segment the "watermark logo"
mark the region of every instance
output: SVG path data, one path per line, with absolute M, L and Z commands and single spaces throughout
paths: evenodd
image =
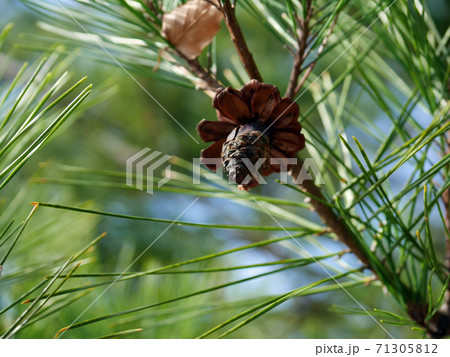
M 171 166 L 168 162 L 172 157 L 169 155 L 165 155 L 158 151 L 153 151 L 149 148 L 145 148 L 126 160 L 126 184 L 129 186 L 153 195 L 154 187 L 160 188 L 173 178 Z M 266 159 L 272 167 L 277 167 L 274 170 L 278 175 L 280 181 L 286 183 L 292 180 L 297 184 L 301 184 L 306 181 L 315 179 L 318 185 L 325 184 L 320 172 L 313 159 L 307 158 L 303 160 L 295 177 L 288 178 L 291 168 L 298 164 L 297 158 L 271 158 L 267 159 L 261 158 L 256 163 L 252 163 L 249 159 L 243 158 L 238 165 L 245 166 L 247 175 L 239 184 L 247 184 L 252 180 L 259 185 L 263 185 L 267 183 L 259 171 L 263 167 Z M 237 174 L 233 171 L 229 177 L 225 177 L 222 168 L 222 159 L 218 158 L 194 158 L 192 164 L 192 184 L 196 185 L 200 185 L 204 179 L 211 181 L 228 179 L 229 183 L 234 185 L 236 180 L 233 176 Z M 202 165 L 206 165 L 215 172 L 209 172 L 202 170 Z M 163 168 L 163 177 L 155 175 L 156 170 Z
M 239 161 L 247 170 L 248 174 L 241 183 L 248 184 L 253 178 L 260 185 L 267 184 L 266 180 L 262 176 L 259 171 L 268 159 L 269 164 L 278 168 L 276 171 L 281 182 L 286 183 L 290 181 L 289 176 L 291 167 L 298 164 L 297 158 L 268 158 L 270 159 L 260 158 L 254 165 L 248 158 L 244 158 Z M 223 179 L 222 163 L 222 159 L 218 158 L 193 158 L 192 172 L 193 184 L 201 184 L 202 177 L 211 181 Z M 295 178 L 291 177 L 294 184 L 301 184 L 306 181 L 315 179 L 318 185 L 323 185 L 325 183 L 319 169 L 312 158 L 305 158 L 302 163 L 299 171 Z M 215 173 L 202 173 L 202 164 L 212 168 Z M 236 177 L 229 177 L 228 180 L 230 184 L 234 183 Z M 236 166 L 236 160 L 229 160 L 235 162 L 234 166 Z
M 144 191 L 150 194 L 153 194 L 153 187 L 155 175 L 155 171 L 167 163 L 171 156 L 165 155 L 158 151 L 153 151 L 149 148 L 145 148 L 126 160 L 126 184 L 139 190 Z M 157 183 L 157 187 L 160 188 L 171 179 L 168 177 L 162 177 Z M 170 165 L 165 165 L 165 171 L 170 172 Z M 146 184 L 144 185 L 144 180 Z

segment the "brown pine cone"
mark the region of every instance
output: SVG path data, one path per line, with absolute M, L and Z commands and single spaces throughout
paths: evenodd
M 231 180 L 239 184 L 247 190 L 258 185 L 257 181 L 244 163 L 247 158 L 254 166 L 261 159 L 265 159 L 264 164 L 259 168 L 259 173 L 264 176 L 280 171 L 279 166 L 272 163 L 269 159 L 276 158 L 293 158 L 305 145 L 304 136 L 300 133 L 301 127 L 298 121 L 299 111 L 298 105 L 289 98 L 281 99 L 279 91 L 275 86 L 254 80 L 250 81 L 238 91 L 229 87 L 218 90 L 212 104 L 216 108 L 219 121 L 208 121 L 203 119 L 196 127 L 203 142 L 214 141 L 214 143 L 201 152 L 201 159 L 222 158 L 224 169 Z M 215 165 L 204 164 L 209 168 L 215 170 Z

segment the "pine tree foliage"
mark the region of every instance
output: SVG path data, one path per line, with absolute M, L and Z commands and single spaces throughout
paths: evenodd
M 67 336 L 79 329 L 96 332 L 92 327 L 102 323 L 105 338 L 142 335 L 140 328 L 179 324 L 186 320 L 218 316 L 208 329 L 186 337 L 238 337 L 241 329 L 275 313 L 282 303 L 304 297 L 343 289 L 351 294 L 356 288 L 369 285 L 384 291 L 397 304 L 388 310 L 366 310 L 364 301 L 355 303 L 354 308 L 333 308 L 340 313 L 370 315 L 388 334 L 403 326 L 418 332 L 414 336 L 444 337 L 450 333 L 449 294 L 450 182 L 448 171 L 450 162 L 449 125 L 449 29 L 442 35 L 436 28 L 425 1 L 374 1 L 242 0 L 237 2 L 236 18 L 250 19 L 282 45 L 294 69 L 282 80 L 287 94 L 301 104 L 300 120 L 307 142 L 301 157 L 314 159 L 324 182 L 320 187 L 323 200 L 288 182 L 280 182 L 289 198 L 242 192 L 224 180 L 209 180 L 207 169 L 201 169 L 202 185 L 192 184 L 192 163 L 172 156 L 171 180 L 163 187 L 153 186 L 154 191 L 232 202 L 253 210 L 265 218 L 266 225 L 177 221 L 179 227 L 196 227 L 202 231 L 227 230 L 258 233 L 261 239 L 256 242 L 163 266 L 134 271 L 102 272 L 88 269 L 79 274 L 74 263 L 104 236 L 97 238 L 41 281 L 1 311 L 13 310 L 18 319 L 3 325 L 3 337 L 11 337 L 29 326 L 58 312 L 93 291 L 98 295 L 111 285 L 126 284 L 162 274 L 173 276 L 176 282 L 188 285 L 177 294 L 159 299 L 153 295 L 137 299 L 141 304 L 128 301 L 125 308 L 113 306 L 70 321 L 58 334 Z M 39 26 L 50 33 L 46 37 L 27 36 L 22 45 L 40 50 L 59 41 L 67 53 L 80 47 L 82 56 L 122 68 L 133 75 L 141 75 L 204 91 L 209 96 L 219 85 L 241 87 L 255 72 L 244 63 L 235 61 L 229 65 L 220 54 L 222 49 L 233 45 L 222 40 L 229 37 L 225 26 L 197 60 L 188 59 L 161 35 L 162 15 L 171 11 L 184 1 L 107 0 L 48 1 L 23 0 L 29 7 L 47 17 Z M 13 146 L 9 151 L 13 158 L 5 163 L 5 182 L 68 116 L 90 91 L 89 86 L 47 127 L 32 127 L 48 108 L 30 93 L 26 105 L 18 106 L 20 94 L 6 101 L 8 110 L 1 112 L 3 138 Z M 281 294 L 216 302 L 216 294 L 260 278 L 292 271 L 300 275 L 308 267 L 314 267 L 318 278 Z M 126 172 L 66 166 L 53 167 L 59 174 L 44 178 L 47 185 L 87 186 L 105 190 L 133 190 L 125 182 Z M 365 266 L 348 256 L 353 253 L 341 244 L 331 250 L 329 244 L 339 238 L 311 212 L 311 200 L 318 199 L 343 221 L 356 246 L 367 261 Z M 67 203 L 40 202 L 38 209 L 171 225 L 173 220 L 119 213 L 104 208 Z M 228 256 L 273 245 L 289 251 L 290 258 L 245 265 L 224 265 Z M 21 233 L 28 220 L 14 230 L 11 222 L 0 235 L 0 244 Z M 188 284 L 192 275 L 206 276 L 196 288 Z M 28 141 L 20 141 L 22 127 L 31 129 Z M 17 308 L 17 303 L 25 299 L 32 305 L 26 310 Z M 37 76 L 45 61 L 38 65 L 30 84 Z M 62 95 L 68 95 L 78 88 L 79 82 Z M 23 84 L 24 91 L 42 86 Z M 17 109 L 21 112 L 15 118 L 8 113 Z M 255 66 L 262 60 L 253 52 Z M 307 100 L 313 103 L 307 108 L 300 103 Z M 246 275 L 232 275 L 237 271 L 246 271 Z M 22 80 L 22 69 L 16 81 Z

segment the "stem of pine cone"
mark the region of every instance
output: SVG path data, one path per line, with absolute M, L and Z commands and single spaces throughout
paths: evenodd
M 229 0 L 223 0 L 221 3 L 221 9 L 223 13 L 226 25 L 239 56 L 241 61 L 243 64 L 247 73 L 251 79 L 255 79 L 263 83 L 263 81 L 255 62 L 251 53 L 249 50 L 240 27 L 235 14 L 235 6 L 234 8 Z

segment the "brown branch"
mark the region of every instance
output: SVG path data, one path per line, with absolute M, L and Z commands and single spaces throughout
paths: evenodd
M 312 0 L 308 0 L 306 3 L 307 8 L 306 11 L 306 15 L 305 19 L 297 18 L 300 30 L 300 33 L 296 34 L 297 40 L 297 49 L 294 58 L 293 66 L 291 72 L 289 81 L 285 96 L 292 98 L 295 96 L 295 90 L 299 77 L 301 73 L 301 68 L 306 58 L 309 53 L 307 50 L 308 44 L 308 38 L 310 34 L 310 22 L 313 13 Z
M 313 197 L 318 199 L 311 198 L 311 205 L 322 221 L 332 232 L 336 234 L 338 240 L 347 245 L 350 249 L 360 260 L 366 267 L 371 268 L 370 262 L 364 252 L 357 243 L 357 242 L 353 234 L 347 227 L 341 217 L 338 217 L 334 211 L 328 206 L 323 203 L 326 200 L 319 189 L 312 180 L 305 180 L 301 183 L 297 183 L 301 168 L 303 165 L 303 161 L 298 158 L 298 164 L 291 169 L 291 174 L 296 184 L 304 191 Z
M 301 89 L 314 68 L 318 59 L 323 52 L 328 42 L 330 36 L 337 22 L 339 12 L 334 18 L 320 46 L 317 51 L 315 58 L 306 68 L 301 68 L 304 62 L 311 51 L 308 47 L 315 36 L 308 40 L 311 31 L 310 28 L 310 22 L 314 14 L 312 5 L 312 1 L 308 0 L 306 4 L 307 8 L 307 13 L 305 19 L 298 19 L 300 27 L 300 33 L 297 37 L 297 42 L 298 44 L 291 73 L 287 90 L 285 96 L 292 98 L 296 97 Z M 299 77 L 304 71 L 304 73 L 299 82 Z
M 412 320 L 413 320 L 419 325 L 423 327 L 431 338 L 442 338 L 450 335 L 450 316 L 446 314 L 439 310 L 429 321 L 425 320 L 428 313 L 428 305 L 414 302 L 409 302 L 407 305 L 407 311 Z
M 356 238 L 346 225 L 343 219 L 337 215 L 330 207 L 322 202 L 327 202 L 319 189 L 312 180 L 305 180 L 300 184 L 298 179 L 303 162 L 300 158 L 298 164 L 291 169 L 291 174 L 295 182 L 299 188 L 309 194 L 311 200 L 310 202 L 313 209 L 318 215 L 323 223 L 336 235 L 339 241 L 343 243 L 358 257 L 361 262 L 377 276 L 376 271 L 370 262 L 365 253 L 358 244 Z M 412 320 L 424 328 L 430 337 L 435 338 L 441 338 L 450 335 L 450 311 L 446 309 L 439 310 L 428 322 L 426 318 L 428 311 L 428 305 L 412 302 L 407 303 L 407 311 Z
M 225 22 L 233 42 L 235 46 L 241 61 L 242 62 L 247 73 L 251 79 L 255 79 L 263 83 L 263 81 L 252 55 L 249 50 L 238 22 L 235 15 L 235 7 L 232 6 L 230 0 L 223 0 L 220 5 L 224 16 Z
M 179 51 L 175 49 L 178 56 L 182 58 L 187 64 L 186 68 L 200 79 L 204 81 L 208 87 L 203 89 L 215 91 L 219 88 L 224 86 L 217 80 L 215 76 L 208 71 L 201 65 L 197 59 L 191 59 L 187 58 L 184 54 Z
M 300 172 L 303 163 L 300 159 L 297 165 L 292 168 L 291 171 L 294 181 L 300 188 L 310 196 L 310 202 L 313 209 L 318 215 L 325 226 L 327 226 L 336 236 L 339 241 L 343 243 L 355 254 L 365 267 L 371 270 L 378 279 L 377 270 L 372 266 L 368 257 L 358 242 L 355 236 L 345 223 L 326 202 L 326 200 L 321 191 L 312 180 L 305 180 L 301 183 L 297 183 Z M 304 20 L 300 19 L 300 24 L 301 32 L 297 38 L 298 42 L 298 47 L 296 52 L 287 90 L 285 95 L 294 100 L 298 94 L 317 63 L 318 59 L 323 52 L 330 36 L 337 22 L 338 13 L 329 28 L 317 52 L 314 60 L 303 69 L 302 66 L 310 51 L 306 48 L 311 45 L 308 39 L 310 29 L 309 26 L 310 17 L 308 15 Z M 412 301 L 407 303 L 407 311 L 411 319 L 424 328 L 429 336 L 433 338 L 442 338 L 450 335 L 450 285 L 445 296 L 446 301 L 441 310 L 436 312 L 429 320 L 426 319 L 429 310 L 428 304 L 418 303 Z M 446 189 L 442 198 L 445 205 L 445 213 L 446 236 L 446 249 L 445 266 L 450 276 L 450 189 Z M 446 143 L 446 154 L 450 153 L 450 135 Z M 298 80 L 302 72 L 304 72 L 302 78 Z M 308 0 L 307 4 L 311 4 Z
M 293 96 L 297 96 L 307 79 L 314 68 L 320 55 L 322 54 L 325 48 L 329 38 L 334 29 L 335 25 L 336 25 L 339 13 L 338 13 L 334 19 L 327 32 L 316 54 L 315 58 L 308 66 L 305 72 L 295 89 L 294 94 Z
M 199 63 L 198 59 L 190 59 L 181 52 L 174 47 L 176 46 L 171 46 L 178 56 L 184 60 L 186 64 L 182 64 L 187 70 L 196 75 L 199 79 L 203 80 L 207 84 L 201 88 L 206 91 L 210 90 L 214 92 L 219 88 L 224 86 L 216 79 L 216 77 L 203 66 Z M 161 18 L 161 15 L 158 11 L 154 0 L 145 0 L 145 3 L 150 10 L 156 17 Z M 166 51 L 166 49 L 160 50 L 157 63 L 153 71 L 157 71 L 159 67 L 162 52 Z M 154 25 L 158 25 L 152 17 L 148 17 L 149 22 L 153 23 Z M 146 14 L 146 12 L 143 13 Z

